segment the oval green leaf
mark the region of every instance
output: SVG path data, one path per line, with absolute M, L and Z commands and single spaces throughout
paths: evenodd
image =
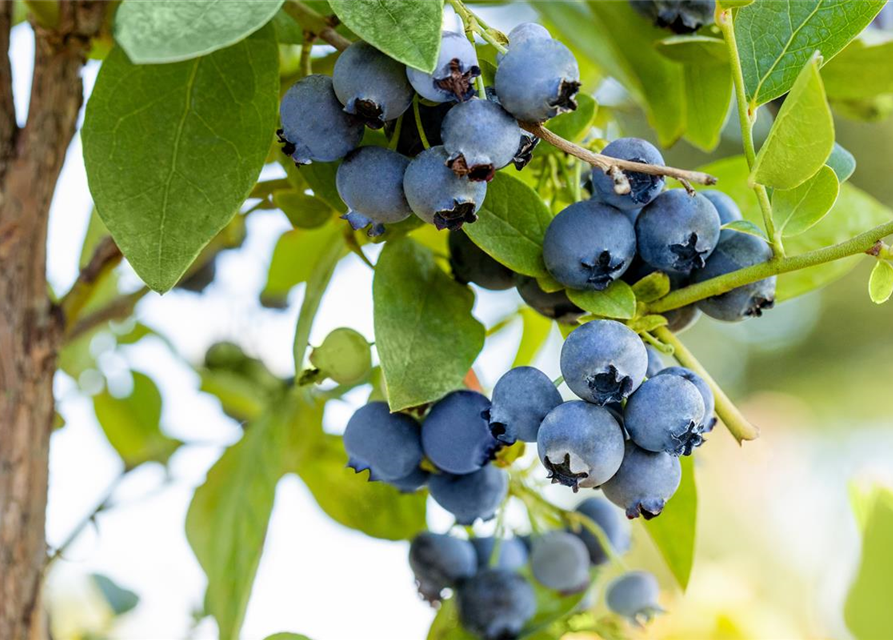
M 847 181 L 852 175 L 856 168 L 856 161 L 854 156 L 847 150 L 839 144 L 835 142 L 832 152 L 826 163 L 836 174 L 839 182 L 841 184 Z
M 90 190 L 100 216 L 138 275 L 153 289 L 164 293 L 178 281 L 205 245 L 228 223 L 250 192 L 264 164 L 276 126 L 279 84 L 277 47 L 272 27 L 266 27 L 238 44 L 199 59 L 165 65 L 135 66 L 120 49 L 113 49 L 102 66 L 87 108 L 83 130 L 84 157 Z
M 833 169 L 825 165 L 814 176 L 793 190 L 775 190 L 772 196 L 773 215 L 776 221 L 776 228 L 786 237 L 799 235 L 818 223 L 832 208 L 838 197 L 840 185 Z
M 886 261 L 882 260 L 876 263 L 871 274 L 869 284 L 869 291 L 871 300 L 877 304 L 882 304 L 888 300 L 893 294 L 893 265 Z
M 680 486 L 659 517 L 643 522 L 645 528 L 658 548 L 679 585 L 683 590 L 687 588 L 694 560 L 698 499 L 693 460 L 690 456 L 680 458 L 682 469 L 682 477 Z
M 767 240 L 765 233 L 762 229 L 752 222 L 748 220 L 736 220 L 722 226 L 721 230 L 731 230 L 752 235 L 760 238 L 764 240 Z
M 619 319 L 632 319 L 636 312 L 636 297 L 631 287 L 623 281 L 616 281 L 603 291 L 581 291 L 568 289 L 567 294 L 569 299 L 583 310 L 601 317 Z
M 646 303 L 654 301 L 666 295 L 670 291 L 671 285 L 669 277 L 667 274 L 661 271 L 655 271 L 650 274 L 642 278 L 632 285 L 632 289 L 636 299 Z
M 890 626 L 889 615 L 889 595 L 893 590 L 893 554 L 889 542 L 893 535 L 893 495 L 888 489 L 879 489 L 865 523 L 862 541 L 862 556 L 858 572 L 849 592 L 844 609 L 844 616 L 848 629 L 857 640 L 875 640 L 889 636 Z
M 880 94 L 893 93 L 893 40 L 886 39 L 879 42 L 873 42 L 862 39 L 856 39 L 822 69 L 822 75 L 829 98 L 840 100 L 858 100 L 874 98 Z

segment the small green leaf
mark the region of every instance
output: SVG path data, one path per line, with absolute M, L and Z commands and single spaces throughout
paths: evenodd
M 565 286 L 560 283 L 549 274 L 544 275 L 537 277 L 537 283 L 542 290 L 547 293 L 552 293 L 564 290 Z
M 685 64 L 685 87 L 687 111 L 687 126 L 684 138 L 704 151 L 711 151 L 719 144 L 722 131 L 728 117 L 733 87 L 731 70 L 728 64 Z
M 765 142 L 757 155 L 751 176 L 752 182 L 780 189 L 793 189 L 812 177 L 825 163 L 831 153 L 834 143 L 834 122 L 825 96 L 819 69 L 819 58 L 813 57 L 805 66 L 796 80 L 779 113 Z
M 662 326 L 666 326 L 668 323 L 667 319 L 661 315 L 644 315 L 646 316 L 639 317 L 628 323 L 629 328 L 639 334 L 650 332 Z
M 817 50 L 827 63 L 869 24 L 884 5 L 885 0 L 862 0 L 856 3 L 849 0 L 770 0 L 752 3 L 736 11 L 734 21 L 737 45 L 742 67 L 747 100 L 754 106 L 766 103 L 788 92 L 794 84 L 799 72 Z
M 359 37 L 393 58 L 430 74 L 436 67 L 440 45 L 443 15 L 443 0 L 329 0 L 332 9 L 339 19 Z
M 138 605 L 140 598 L 136 593 L 128 589 L 122 587 L 106 576 L 94 572 L 90 577 L 94 585 L 98 588 L 104 599 L 109 606 L 115 616 L 120 616 L 133 610 Z
M 889 490 L 879 489 L 864 529 L 862 541 L 862 557 L 858 572 L 849 592 L 844 609 L 844 616 L 848 629 L 857 640 L 875 640 L 888 637 L 890 629 L 889 612 L 889 596 L 893 589 L 893 551 L 890 546 L 890 541 L 893 536 L 893 495 Z
M 454 597 L 442 602 L 428 632 L 427 640 L 478 640 L 478 638 L 463 629 L 459 621 L 458 610 L 456 604 L 456 598 Z
M 836 142 L 835 143 L 832 152 L 826 163 L 834 172 L 837 176 L 839 183 L 844 183 L 851 177 L 856 168 L 856 161 L 854 156 L 847 150 Z
M 762 229 L 752 222 L 748 220 L 736 220 L 722 226 L 721 230 L 730 230 L 748 234 L 767 240 L 765 232 Z
M 457 283 L 438 267 L 430 250 L 409 239 L 387 242 L 377 262 L 373 284 L 374 321 L 376 345 L 389 396 L 390 408 L 395 411 L 431 402 L 460 387 L 467 373 L 483 346 L 485 334 L 484 326 L 471 315 L 474 297 L 470 289 Z
M 804 232 L 819 222 L 832 208 L 838 197 L 840 186 L 835 172 L 827 165 L 822 167 L 813 177 L 794 189 L 790 190 L 774 190 L 772 197 L 773 216 L 776 221 L 776 227 L 784 237 L 796 236 Z
M 880 260 L 875 265 L 870 276 L 869 287 L 869 291 L 872 301 L 877 304 L 881 304 L 887 301 L 893 294 L 893 265 L 886 261 Z
M 667 274 L 661 271 L 654 271 L 632 285 L 632 289 L 635 296 L 636 300 L 643 302 L 651 302 L 665 296 L 670 290 L 671 285 L 670 280 Z
M 148 461 L 166 462 L 182 443 L 163 434 L 160 428 L 162 404 L 162 397 L 155 383 L 147 375 L 133 371 L 133 390 L 129 396 L 122 398 L 115 398 L 107 389 L 93 397 L 94 409 L 98 420 L 109 442 L 121 457 L 127 468 L 134 468 Z
M 680 457 L 682 469 L 681 484 L 659 517 L 643 522 L 644 526 L 660 551 L 677 582 L 684 591 L 687 587 L 694 559 L 698 498 L 694 474 L 694 465 L 691 456 Z
M 552 322 L 528 307 L 524 307 L 518 311 L 523 323 L 522 335 L 512 366 L 514 367 L 531 365 L 548 338 L 552 327 Z
M 870 99 L 880 94 L 893 93 L 893 40 L 887 39 L 875 42 L 860 38 L 852 42 L 837 56 L 822 68 L 822 75 L 829 98 L 837 100 L 857 100 Z
M 243 0 L 239 2 L 223 2 L 213 0 L 124 0 L 115 12 L 115 38 L 134 64 L 149 64 L 177 62 L 199 57 L 235 44 L 260 29 L 272 19 L 284 0 Z
M 333 244 L 343 243 L 341 234 L 344 222 L 334 220 L 320 228 L 311 230 L 299 229 L 285 232 L 276 243 L 261 298 L 268 300 L 284 300 L 294 286 L 309 280 L 322 257 Z
M 631 287 L 623 281 L 614 281 L 605 291 L 587 291 L 567 290 L 567 295 L 572 302 L 584 310 L 601 317 L 620 319 L 632 319 L 636 312 L 636 297 Z
M 470 239 L 493 258 L 518 273 L 534 277 L 548 276 L 542 257 L 542 244 L 546 229 L 551 221 L 552 215 L 539 195 L 531 188 L 519 180 L 499 172 L 488 185 L 486 198 L 478 214 L 479 218 L 476 222 L 462 227 Z
M 666 38 L 657 42 L 655 46 L 660 53 L 670 59 L 678 62 L 702 66 L 711 64 L 720 65 L 728 63 L 728 49 L 723 39 L 710 36 L 696 35 L 679 35 Z
M 195 60 L 164 65 L 135 66 L 120 49 L 114 48 L 102 65 L 86 111 L 83 133 L 84 157 L 90 189 L 100 216 L 137 274 L 155 291 L 168 291 L 180 278 L 205 246 L 230 220 L 251 191 L 264 164 L 276 126 L 279 90 L 278 51 L 272 27 L 266 27 L 236 45 Z
M 280 190 L 273 193 L 273 204 L 285 214 L 294 227 L 307 229 L 320 227 L 330 220 L 333 214 L 331 207 L 322 199 L 294 190 Z
M 550 120 L 547 127 L 561 137 L 574 142 L 580 142 L 590 130 L 595 117 L 598 105 L 594 98 L 586 94 L 581 93 L 576 96 L 578 106 L 576 110 L 562 114 Z M 542 144 L 537 146 L 537 153 L 562 153 L 558 148 L 548 144 Z

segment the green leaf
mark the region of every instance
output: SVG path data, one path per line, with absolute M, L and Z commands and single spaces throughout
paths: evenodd
M 889 610 L 889 596 L 893 589 L 893 551 L 890 546 L 890 540 L 893 536 L 893 495 L 889 490 L 881 489 L 875 499 L 863 533 L 862 544 L 862 557 L 858 572 L 849 592 L 844 609 L 844 617 L 849 630 L 857 640 L 875 640 L 888 637 L 890 629 Z
M 337 192 L 336 181 L 337 172 L 340 162 L 320 163 L 316 162 L 298 167 L 288 159 L 284 159 L 283 162 L 287 172 L 288 179 L 298 191 L 303 191 L 305 186 L 309 186 L 315 196 L 327 203 L 334 210 L 340 213 L 346 212 L 347 208 Z
M 822 75 L 828 97 L 837 100 L 856 100 L 869 99 L 881 94 L 893 93 L 893 39 L 879 42 L 870 42 L 863 39 L 856 39 L 822 69 Z
M 284 0 L 244 0 L 240 2 L 223 2 L 213 0 L 124 0 L 115 13 L 115 38 L 134 64 L 148 64 L 178 62 L 206 55 L 234 44 L 260 29 L 272 19 Z
M 268 405 L 270 398 L 266 390 L 245 377 L 234 372 L 223 370 L 212 370 L 203 368 L 198 370 L 201 382 L 200 390 L 214 396 L 220 401 L 223 411 L 229 416 L 238 421 L 251 421 L 260 417 Z
M 359 37 L 393 58 L 430 74 L 436 67 L 440 45 L 443 15 L 443 0 L 329 0 L 332 9 L 339 19 Z
M 323 256 L 332 246 L 339 243 L 343 246 L 342 233 L 343 221 L 333 221 L 320 228 L 311 230 L 299 229 L 285 232 L 276 243 L 268 272 L 267 279 L 261 297 L 266 300 L 284 300 L 294 286 L 310 279 Z
M 752 222 L 748 220 L 736 220 L 722 226 L 721 229 L 726 230 L 731 230 L 752 235 L 762 239 L 767 240 L 765 232 L 762 229 Z
M 661 271 L 655 271 L 631 285 L 636 300 L 644 302 L 651 302 L 665 296 L 670 290 L 671 285 L 670 280 L 667 274 Z
M 716 65 L 728 64 L 729 59 L 727 47 L 723 39 L 710 36 L 696 35 L 679 35 L 666 38 L 657 42 L 655 46 L 661 54 L 674 61 L 689 64 L 694 64 L 702 66 L 711 64 Z
M 94 409 L 98 420 L 109 442 L 123 460 L 126 468 L 131 469 L 151 460 L 164 464 L 182 443 L 163 434 L 160 427 L 162 404 L 162 397 L 155 383 L 147 375 L 133 371 L 133 391 L 128 397 L 116 398 L 106 389 L 93 398 Z
M 834 171 L 837 176 L 839 183 L 843 183 L 849 179 L 856 169 L 856 161 L 854 156 L 847 150 L 836 142 L 826 164 Z
M 804 232 L 816 224 L 830 211 L 837 199 L 840 187 L 836 173 L 825 164 L 813 177 L 794 189 L 790 190 L 774 190 L 772 197 L 772 207 L 777 229 L 786 237 L 796 236 Z
M 457 283 L 438 267 L 430 250 L 408 239 L 387 242 L 376 265 L 373 285 L 374 321 L 376 345 L 389 396 L 390 408 L 395 411 L 431 402 L 460 387 L 464 378 L 483 346 L 485 333 L 484 326 L 471 315 L 474 297 L 470 289 Z
M 310 640 L 307 636 L 303 635 L 285 632 L 281 632 L 269 636 L 264 640 Z
M 872 301 L 877 304 L 881 304 L 887 301 L 893 294 L 893 265 L 886 261 L 880 260 L 875 265 L 870 276 L 869 287 L 869 291 Z
M 537 604 L 535 616 L 524 626 L 521 637 L 525 638 L 543 631 L 553 623 L 574 611 L 586 596 L 586 592 L 569 595 L 563 595 L 540 584 L 533 576 L 528 565 L 519 571 L 528 581 L 534 589 Z M 591 578 L 595 578 L 595 570 L 590 570 Z
M 552 321 L 542 316 L 532 309 L 525 306 L 518 311 L 523 323 L 521 339 L 513 362 L 511 367 L 527 366 L 532 364 L 548 338 L 552 327 Z
M 479 218 L 474 224 L 466 225 L 462 228 L 472 241 L 499 262 L 518 273 L 534 277 L 548 276 L 542 257 L 542 245 L 545 232 L 553 217 L 539 195 L 531 188 L 519 180 L 499 172 L 488 186 L 486 198 L 478 214 Z
M 692 64 L 685 65 L 685 86 L 687 113 L 687 126 L 684 137 L 697 147 L 706 151 L 712 151 L 719 144 L 722 131 L 728 117 L 733 87 L 731 70 L 728 64 Z
M 803 68 L 781 108 L 766 140 L 757 155 L 752 174 L 752 182 L 780 189 L 793 189 L 814 175 L 825 163 L 831 153 L 834 143 L 834 122 L 825 96 L 819 69 L 819 58 L 813 57 Z
M 322 199 L 294 190 L 280 190 L 273 193 L 273 204 L 283 212 L 294 227 L 310 229 L 320 227 L 330 220 L 333 214 L 331 207 Z
M 87 107 L 83 131 L 84 158 L 91 192 L 100 216 L 135 271 L 154 291 L 165 292 L 177 282 L 206 244 L 228 223 L 250 192 L 265 161 L 278 118 L 278 51 L 272 27 L 266 27 L 238 44 L 199 59 L 165 65 L 134 66 L 120 48 L 113 49 L 103 64 Z
M 562 114 L 550 120 L 547 127 L 561 137 L 574 142 L 580 142 L 590 130 L 598 107 L 597 102 L 588 94 L 581 93 L 576 96 L 578 106 L 576 110 Z M 537 153 L 563 153 L 555 147 L 549 144 L 542 144 L 537 147 Z
M 432 623 L 427 636 L 427 640 L 478 640 L 477 637 L 464 630 L 459 621 L 458 610 L 456 604 L 456 598 L 454 597 L 442 602 Z
M 786 93 L 792 88 L 799 72 L 817 50 L 827 63 L 869 24 L 884 5 L 885 0 L 864 0 L 857 2 L 846 0 L 762 0 L 738 9 L 735 14 L 734 23 L 738 50 L 741 62 L 747 99 L 754 106 L 766 103 Z
M 580 291 L 568 289 L 567 294 L 570 300 L 585 311 L 605 318 L 630 319 L 636 314 L 636 297 L 631 287 L 623 281 L 614 281 L 605 291 Z
M 138 605 L 140 598 L 136 593 L 128 589 L 122 587 L 106 576 L 94 573 L 89 575 L 93 583 L 98 589 L 114 615 L 119 616 L 129 612 L 134 609 Z
M 319 506 L 331 518 L 341 524 L 376 538 L 391 540 L 407 540 L 426 529 L 426 492 L 403 494 L 384 482 L 369 482 L 365 473 L 359 475 L 347 467 L 347 457 L 341 437 L 325 434 L 307 454 L 295 470 L 314 496 Z
M 659 517 L 643 522 L 645 528 L 661 553 L 677 582 L 684 591 L 687 587 L 694 559 L 698 499 L 694 473 L 694 465 L 691 457 L 687 456 L 679 458 L 682 468 L 682 477 L 680 486 Z

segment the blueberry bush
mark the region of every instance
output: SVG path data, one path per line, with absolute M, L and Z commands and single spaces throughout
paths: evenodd
M 636 0 L 523 3 L 528 19 L 500 32 L 484 19 L 501 0 L 327 0 L 40 2 L 4 3 L 0 34 L 26 16 L 34 26 L 38 48 L 27 124 L 16 124 L 9 67 L 0 68 L 0 257 L 0 349 L 11 364 L 0 376 L 0 638 L 39 638 L 42 578 L 69 543 L 48 551 L 44 539 L 49 433 L 65 424 L 52 408 L 55 369 L 77 381 L 127 473 L 146 463 L 163 464 L 189 443 L 161 430 L 163 397 L 155 380 L 134 368 L 129 395 L 113 394 L 100 372 L 102 355 L 163 335 L 138 321 L 139 301 L 176 288 L 199 295 L 215 281 L 218 255 L 241 248 L 250 216 L 280 214 L 292 225 L 277 241 L 260 301 L 268 309 L 286 308 L 291 290 L 303 287 L 293 344 L 295 374 L 283 380 L 233 342 L 215 344 L 195 368 L 204 391 L 244 427 L 241 439 L 224 451 L 195 492 L 185 522 L 186 537 L 209 582 L 198 618 L 214 618 L 221 639 L 236 640 L 242 628 L 280 479 L 296 473 L 331 519 L 374 538 L 408 543 L 408 560 L 422 597 L 437 609 L 428 640 L 545 640 L 572 632 L 620 640 L 663 613 L 663 592 L 688 586 L 694 560 L 698 496 L 694 458 L 709 454 L 709 440 L 730 436 L 742 445 L 760 433 L 679 337 L 704 315 L 722 322 L 756 321 L 774 307 L 835 282 L 863 261 L 873 261 L 867 293 L 879 305 L 893 294 L 893 211 L 850 182 L 857 159 L 835 140 L 835 115 L 874 121 L 893 112 L 889 12 L 881 0 Z M 102 61 L 80 127 L 84 164 L 95 209 L 81 254 L 81 273 L 68 292 L 48 292 L 44 270 L 48 209 L 67 145 L 78 127 L 79 73 L 88 57 Z M 891 498 L 881 490 L 854 498 L 864 537 L 863 560 L 844 608 L 847 625 L 856 638 L 877 638 L 889 631 Z M 327 326 L 325 340 L 311 346 L 313 323 L 336 269 L 344 260 L 360 260 L 373 271 L 374 336 Z M 488 391 L 475 373 L 495 335 L 518 320 L 524 331 L 512 364 Z M 629 560 L 632 527 L 641 527 L 662 556 L 664 581 Z M 474 313 L 486 290 L 517 299 L 517 309 L 486 328 Z M 139 596 L 98 575 L 96 584 L 118 616 L 137 606 Z M 335 434 L 322 428 L 326 407 L 361 394 L 365 400 Z M 533 365 L 555 327 L 563 338 L 555 380 Z M 643 117 L 636 128 L 604 87 L 624 94 Z M 427 508 L 435 503 L 451 517 L 449 529 L 428 530 Z M 672 166 L 681 145 L 698 152 L 698 166 Z M 545 496 L 548 483 L 561 485 L 575 508 Z M 142 282 L 133 288 L 118 266 L 125 260 Z M 85 523 L 112 506 L 113 489 Z M 720 149 L 724 130 L 741 144 Z M 520 525 L 505 515 L 513 507 L 525 514 Z

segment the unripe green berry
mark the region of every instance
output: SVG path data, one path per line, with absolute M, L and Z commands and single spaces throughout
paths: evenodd
M 327 377 L 340 384 L 349 384 L 359 381 L 371 370 L 371 358 L 370 345 L 361 334 L 352 329 L 346 328 L 338 328 L 330 333 L 319 347 L 315 348 L 310 355 L 310 361 L 312 365 Z

